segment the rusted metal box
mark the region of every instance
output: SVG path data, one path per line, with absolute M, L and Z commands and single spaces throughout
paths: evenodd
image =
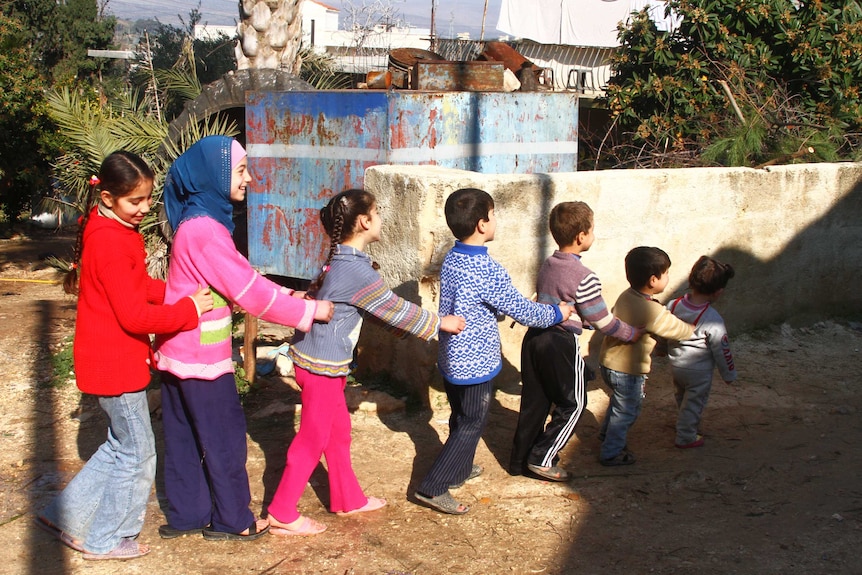
M 443 91 L 499 91 L 503 89 L 503 78 L 505 66 L 502 62 L 478 61 L 443 61 L 441 62 L 417 62 L 413 69 L 414 79 L 412 86 L 418 90 Z
M 373 165 L 388 164 L 436 165 L 485 173 L 576 172 L 577 152 L 578 96 L 574 93 L 433 92 L 352 90 L 340 91 L 246 92 L 246 140 L 252 181 L 248 194 L 249 260 L 260 272 L 307 279 L 317 275 L 329 242 L 319 222 L 319 210 L 332 195 L 347 188 L 363 187 L 365 170 Z

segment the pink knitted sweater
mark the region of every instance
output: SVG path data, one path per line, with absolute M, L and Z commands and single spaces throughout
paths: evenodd
M 202 315 L 197 329 L 156 338 L 156 358 L 158 368 L 184 379 L 192 378 L 210 380 L 233 371 L 231 325 L 231 301 L 250 314 L 270 322 L 291 326 L 305 332 L 310 330 L 317 304 L 315 300 L 305 300 L 291 296 L 293 291 L 282 287 L 261 276 L 237 250 L 227 229 L 210 217 L 200 216 L 182 222 L 174 237 L 164 303 L 172 303 L 195 291 L 199 285 L 209 285 L 214 292 L 216 302 L 213 310 Z

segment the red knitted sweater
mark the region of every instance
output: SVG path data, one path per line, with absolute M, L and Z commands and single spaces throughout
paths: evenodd
M 171 333 L 195 328 L 198 322 L 196 306 L 191 298 L 186 297 L 171 305 L 163 305 L 166 284 L 147 275 L 143 238 L 137 230 L 124 227 L 121 223 L 99 215 L 96 207 L 91 214 L 84 232 L 84 247 L 80 266 L 79 295 L 74 345 L 74 359 L 77 384 L 81 392 L 104 396 L 113 396 L 142 390 L 149 384 L 152 352 L 148 333 Z

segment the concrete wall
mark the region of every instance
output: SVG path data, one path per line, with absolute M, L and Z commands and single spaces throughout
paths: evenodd
M 662 302 L 685 290 L 689 268 L 700 255 L 710 255 L 733 265 L 737 273 L 717 307 L 725 317 L 731 335 L 778 322 L 858 314 L 862 308 L 862 294 L 857 285 L 862 272 L 862 163 L 788 165 L 761 170 L 734 168 L 606 171 L 531 175 L 484 174 L 434 167 L 380 166 L 367 170 L 364 185 L 377 197 L 384 223 L 382 241 L 369 247 L 387 284 L 404 297 L 436 311 L 439 265 L 454 240 L 446 226 L 443 210 L 446 196 L 460 187 L 480 187 L 494 196 L 498 221 L 496 240 L 489 244 L 489 253 L 509 271 L 516 287 L 527 296 L 533 293 L 538 266 L 556 247 L 547 229 L 547 217 L 552 206 L 561 201 L 583 200 L 594 209 L 596 241 L 582 259 L 601 279 L 609 306 L 626 287 L 623 262 L 626 252 L 638 245 L 662 247 L 671 257 L 670 283 Z M 398 339 L 375 328 L 366 330 L 360 343 L 361 367 L 386 372 L 419 393 L 430 381 L 440 381 L 435 370 L 436 342 L 424 343 L 413 337 Z M 517 384 L 520 343 L 525 327 L 510 328 L 509 318 L 499 324 L 503 340 L 504 369 L 499 385 Z M 587 333 L 581 344 L 595 362 Z

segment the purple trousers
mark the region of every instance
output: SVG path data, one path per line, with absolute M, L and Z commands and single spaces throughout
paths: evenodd
M 165 446 L 164 468 L 165 492 L 168 502 L 167 520 L 176 529 L 187 530 L 210 526 L 214 530 L 239 534 L 256 520 L 249 508 L 251 497 L 246 467 L 247 451 L 245 418 L 236 388 L 234 376 L 231 372 L 214 380 L 180 379 L 170 373 L 162 372 L 162 403 Z

